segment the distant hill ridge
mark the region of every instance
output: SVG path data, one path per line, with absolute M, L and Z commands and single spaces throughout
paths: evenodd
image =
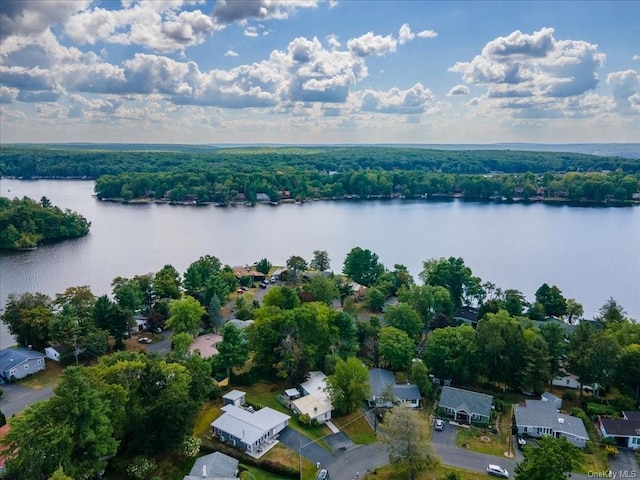
M 415 148 L 441 150 L 505 150 L 578 153 L 602 156 L 614 156 L 633 159 L 640 159 L 640 143 L 556 143 L 552 144 L 534 143 L 503 143 L 481 144 L 402 144 L 398 143 L 378 144 L 291 144 L 269 143 L 249 143 L 245 144 L 233 143 L 198 144 L 156 144 L 134 143 L 59 143 L 55 144 L 41 143 L 18 143 L 5 145 L 77 150 L 106 150 L 139 151 L 194 152 L 204 152 L 215 149 L 242 148 L 324 148 L 347 147 L 374 147 Z

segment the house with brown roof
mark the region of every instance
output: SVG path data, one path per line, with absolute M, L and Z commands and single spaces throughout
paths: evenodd
M 623 411 L 623 419 L 615 419 L 598 417 L 598 424 L 603 437 L 615 439 L 618 446 L 636 450 L 640 449 L 640 411 Z

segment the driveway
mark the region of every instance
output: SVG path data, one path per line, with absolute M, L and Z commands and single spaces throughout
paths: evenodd
M 7 418 L 22 411 L 35 402 L 47 400 L 53 395 L 53 385 L 37 390 L 30 389 L 19 384 L 13 384 L 7 383 L 2 386 L 4 392 L 0 400 L 0 410 L 4 413 Z
M 310 438 L 303 435 L 290 427 L 287 427 L 279 433 L 279 440 L 285 445 L 295 452 L 300 452 L 303 457 L 313 463 L 320 463 L 321 468 L 325 468 L 333 462 L 334 458 L 332 454 L 316 443 L 310 443 L 313 441 Z
M 638 463 L 636 460 L 635 454 L 630 450 L 619 448 L 619 454 L 614 457 L 610 457 L 609 461 L 610 469 L 614 476 L 613 478 L 639 478 L 640 473 L 638 467 Z
M 155 342 L 146 346 L 146 353 L 157 353 L 160 355 L 164 356 L 168 355 L 171 351 L 171 339 L 172 331 L 168 330 L 156 335 L 162 336 L 162 339 Z

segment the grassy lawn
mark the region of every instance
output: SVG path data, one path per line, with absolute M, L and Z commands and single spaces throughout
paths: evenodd
M 609 469 L 609 464 L 607 456 L 604 451 L 604 449 L 596 448 L 595 452 L 590 454 L 583 454 L 583 459 L 579 468 L 578 473 L 588 474 L 589 472 L 608 471 Z
M 57 384 L 59 378 L 64 370 L 64 367 L 58 362 L 53 361 L 49 359 L 45 359 L 45 369 L 35 374 L 29 376 L 19 381 L 19 384 L 33 390 L 39 390 L 45 387 Z
M 510 414 L 501 414 L 498 420 L 498 424 L 499 434 L 492 433 L 488 428 L 480 428 L 472 426 L 470 429 L 460 428 L 456 436 L 456 445 L 460 447 L 464 446 L 470 450 L 482 453 L 503 457 L 505 452 L 511 451 L 511 438 L 510 431 L 511 425 Z
M 342 431 L 347 434 L 352 441 L 357 444 L 370 444 L 376 442 L 376 435 L 364 416 L 359 410 L 348 415 L 341 417 L 332 419 L 332 422 Z
M 222 414 L 220 403 L 206 402 L 196 418 L 193 434 L 200 438 L 211 435 L 211 423 Z
M 282 394 L 285 388 L 281 385 L 263 382 L 259 382 L 251 386 L 244 386 L 240 389 L 246 392 L 246 398 L 247 402 L 269 407 L 286 414 L 292 417 L 289 422 L 289 426 L 314 440 L 319 439 L 331 433 L 330 429 L 324 425 L 314 427 L 300 423 L 293 415 L 293 412 L 279 403 L 276 397 L 278 394 Z M 328 450 L 328 445 L 321 440 L 317 443 Z

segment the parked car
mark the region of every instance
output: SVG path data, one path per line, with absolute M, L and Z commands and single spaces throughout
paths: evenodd
M 148 344 L 152 343 L 152 340 L 150 338 L 146 337 L 142 337 L 138 339 L 138 342 L 141 343 Z
M 274 276 L 272 276 L 270 280 L 271 283 L 276 283 L 276 277 Z
M 239 290 L 238 288 L 236 293 L 240 295 L 245 293 L 245 290 L 241 288 Z
M 523 438 L 519 436 L 517 438 L 517 443 L 518 449 L 522 450 L 523 448 L 523 447 L 527 445 L 527 441 Z
M 329 480 L 330 478 L 328 471 L 326 469 L 322 469 L 318 474 L 316 477 L 316 480 Z
M 434 428 L 436 431 L 440 431 L 443 430 L 444 425 L 444 421 L 441 419 L 436 419 L 435 421 Z
M 265 280 L 260 283 L 260 288 L 265 289 L 267 288 L 268 282 Z
M 504 478 L 509 478 L 509 473 L 507 470 L 500 466 L 492 464 L 488 465 L 486 470 L 489 475 Z

